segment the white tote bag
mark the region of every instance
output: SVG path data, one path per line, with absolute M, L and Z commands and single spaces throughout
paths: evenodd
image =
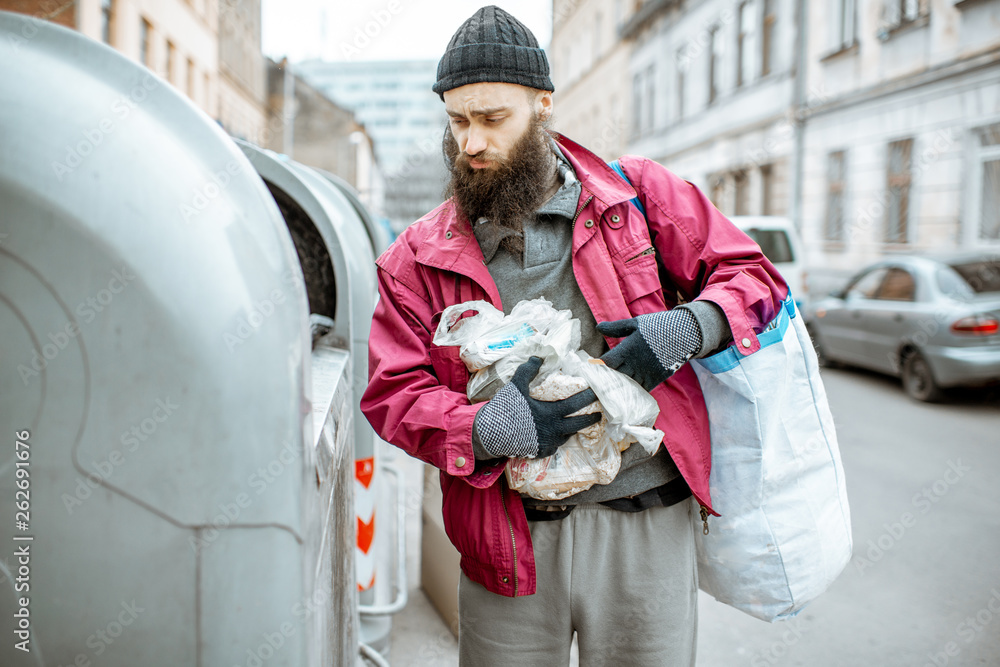
M 732 346 L 710 357 L 691 361 L 704 393 L 710 421 L 712 452 L 710 490 L 714 508 L 722 516 L 711 519 L 709 534 L 703 534 L 701 522 L 695 522 L 700 588 L 721 601 L 767 622 L 790 617 L 830 586 L 850 560 L 852 549 L 851 523 L 843 470 L 833 422 L 812 344 L 790 294 L 774 321 L 759 336 L 761 349 L 744 357 Z

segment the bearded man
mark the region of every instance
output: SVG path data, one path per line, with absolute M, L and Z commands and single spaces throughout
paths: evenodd
M 462 665 L 567 665 L 573 635 L 577 635 L 581 664 L 694 665 L 696 641 L 697 581 L 693 533 L 712 512 L 708 485 L 711 457 L 706 407 L 696 376 L 686 362 L 733 343 L 743 355 L 759 350 L 757 335 L 776 314 L 788 288 L 755 243 L 724 218 L 696 188 L 650 160 L 626 156 L 621 161 L 628 183 L 592 152 L 548 129 L 554 108 L 547 59 L 531 32 L 512 15 L 491 5 L 481 9 L 459 27 L 440 62 L 433 90 L 442 97 L 449 120 L 442 145 L 451 174 L 447 201 L 408 228 L 377 261 L 380 297 L 370 331 L 369 382 L 360 406 L 380 437 L 440 470 L 445 528 L 461 557 L 459 651 Z M 591 389 L 555 402 L 530 398 L 527 385 L 538 372 L 540 359 L 528 360 L 490 400 L 472 405 L 466 395 L 469 375 L 456 347 L 431 343 L 444 308 L 470 300 L 485 300 L 507 313 L 520 301 L 543 297 L 581 321 L 582 349 L 639 382 L 661 407 L 655 426 L 666 434 L 653 457 L 636 444 L 624 452 L 621 470 L 614 480 L 558 501 L 539 501 L 510 490 L 502 474 L 507 457 L 549 457 L 573 434 L 600 418 L 599 414 L 569 416 L 596 399 Z M 629 202 L 638 195 L 646 216 Z

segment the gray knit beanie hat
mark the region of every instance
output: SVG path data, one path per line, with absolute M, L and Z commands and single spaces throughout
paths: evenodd
M 438 66 L 436 83 L 431 88 L 443 98 L 443 92 L 469 84 L 483 82 L 501 82 L 518 84 L 535 89 L 555 91 L 549 75 L 549 67 L 546 55 L 529 29 L 509 13 L 498 7 L 491 5 L 480 9 L 461 26 L 453 36 Z

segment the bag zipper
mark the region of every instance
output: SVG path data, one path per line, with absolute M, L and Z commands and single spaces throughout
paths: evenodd
M 709 531 L 708 518 L 709 514 L 708 509 L 705 505 L 700 505 L 700 516 L 703 523 L 703 535 L 709 535 Z
M 515 536 L 512 523 L 509 514 L 506 503 L 504 491 L 504 484 L 501 483 L 497 485 L 500 490 L 502 504 L 509 529 L 512 543 L 514 562 L 513 572 L 514 574 L 514 596 L 517 597 L 518 586 L 517 563 L 517 553 Z

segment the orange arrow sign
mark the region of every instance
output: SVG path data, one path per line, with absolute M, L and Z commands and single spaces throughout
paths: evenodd
M 370 522 L 366 523 L 359 516 L 357 519 L 357 546 L 366 555 L 369 551 L 374 538 L 375 524 L 375 515 L 374 511 Z
M 355 461 L 355 477 L 366 489 L 369 488 L 373 477 L 374 469 L 374 457 L 370 457 L 363 459 L 359 459 Z

